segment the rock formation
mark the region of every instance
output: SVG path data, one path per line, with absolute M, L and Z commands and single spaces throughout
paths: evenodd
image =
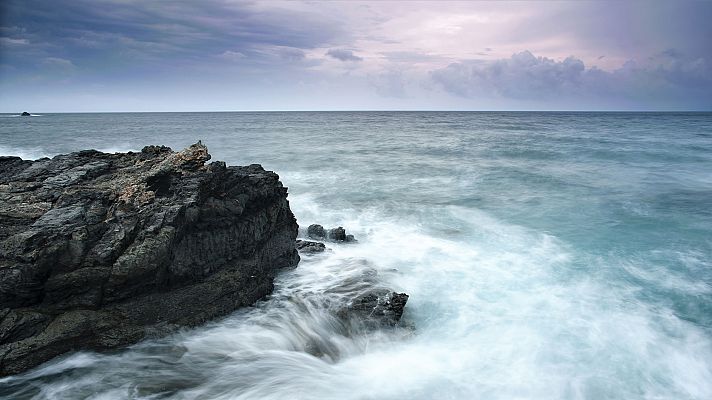
M 260 166 L 228 167 L 222 162 L 205 163 L 211 158 L 206 147 L 199 143 L 177 153 L 164 146 L 148 146 L 139 153 L 108 154 L 91 150 L 32 161 L 0 156 L 0 375 L 16 374 L 60 354 L 77 349 L 109 349 L 133 343 L 147 336 L 163 334 L 179 326 L 192 326 L 250 304 L 273 292 L 273 278 L 278 269 L 297 265 L 299 258 L 295 245 L 298 227 L 287 200 L 287 191 L 275 173 L 266 171 Z
M 404 293 L 398 293 L 386 289 L 382 290 L 374 290 L 360 296 L 352 300 L 348 306 L 341 309 L 337 314 L 342 318 L 355 320 L 356 322 L 373 328 L 395 326 L 400 320 L 409 296 Z
M 321 225 L 317 224 L 311 224 L 307 229 L 307 234 L 310 238 L 318 240 L 330 240 L 336 242 L 354 242 L 356 241 L 353 235 L 347 235 L 345 230 L 343 227 L 339 227 L 327 230 Z
M 317 253 L 324 252 L 326 248 L 324 243 L 312 241 L 302 240 L 298 239 L 296 242 L 296 249 L 306 254 L 312 254 Z

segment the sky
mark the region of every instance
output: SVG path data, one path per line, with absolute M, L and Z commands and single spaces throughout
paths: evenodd
M 417 2 L 278 1 L 4 0 L 0 3 L 0 112 L 207 111 L 268 110 L 712 110 L 712 1 L 696 2 L 687 1 Z

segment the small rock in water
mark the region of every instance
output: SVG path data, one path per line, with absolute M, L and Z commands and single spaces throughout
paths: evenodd
M 301 252 L 309 254 L 324 252 L 326 248 L 324 243 L 304 240 L 296 240 L 296 246 L 297 250 L 301 251 Z
M 322 225 L 316 224 L 311 224 L 307 229 L 307 234 L 310 238 L 319 240 L 323 240 L 327 239 L 336 242 L 355 242 L 356 240 L 353 235 L 347 235 L 345 229 L 342 227 L 332 228 L 327 231 Z
M 22 112 L 21 116 L 30 116 L 32 115 L 28 112 Z
M 308 236 L 314 239 L 324 239 L 325 237 L 325 232 L 324 227 L 318 224 L 312 224 L 307 228 L 307 232 Z
M 346 236 L 345 229 L 342 227 L 339 227 L 329 230 L 329 239 L 336 241 L 346 241 Z
M 337 314 L 343 318 L 353 318 L 362 321 L 368 325 L 387 326 L 393 326 L 397 325 L 401 318 L 408 299 L 409 295 L 402 293 L 392 292 L 388 290 L 374 290 L 358 297 L 353 300 L 350 305 L 340 310 Z

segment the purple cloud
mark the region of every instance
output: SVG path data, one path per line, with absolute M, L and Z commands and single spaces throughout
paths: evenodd
M 558 100 L 573 99 L 577 101 L 607 98 L 613 103 L 624 100 L 646 104 L 656 104 L 662 101 L 692 104 L 712 104 L 712 70 L 708 61 L 703 58 L 689 58 L 674 50 L 666 50 L 648 59 L 644 65 L 632 61 L 613 71 L 605 71 L 595 67 L 587 68 L 581 60 L 572 56 L 560 61 L 534 55 L 528 51 L 517 53 L 508 58 L 494 61 L 472 60 L 453 63 L 445 67 L 431 71 L 431 79 L 445 91 L 466 98 L 506 98 L 520 100 Z
M 346 62 L 350 61 L 355 62 L 364 60 L 363 58 L 356 56 L 351 50 L 339 49 L 329 49 L 326 54 L 327 55 L 338 60 Z

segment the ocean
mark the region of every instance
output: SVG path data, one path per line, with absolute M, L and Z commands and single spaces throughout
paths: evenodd
M 214 322 L 107 354 L 83 352 L 63 356 L 25 374 L 0 379 L 0 397 L 15 399 L 487 399 L 712 399 L 712 113 L 428 112 L 239 112 L 235 113 L 161 113 L 45 114 L 35 117 L 0 116 L 0 154 L 32 159 L 91 148 L 107 152 L 136 151 L 149 144 L 169 145 L 176 151 L 202 139 L 215 159 L 234 165 L 257 163 L 278 173 L 289 190 L 289 201 L 301 228 L 316 222 L 327 227 L 342 226 L 359 240 L 357 244 L 330 244 L 326 254 L 303 258 L 298 268 L 280 274 L 273 297 Z M 410 294 L 401 328 L 346 334 L 335 331 L 325 307 L 340 287 L 366 281 Z

